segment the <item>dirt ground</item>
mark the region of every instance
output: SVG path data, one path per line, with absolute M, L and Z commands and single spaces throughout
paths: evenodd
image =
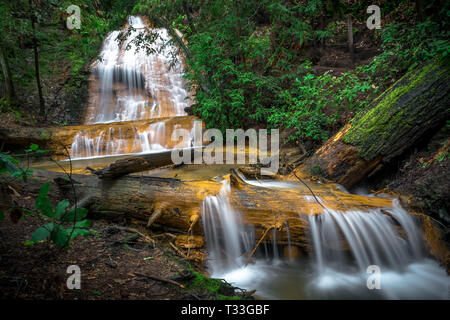
M 93 228 L 99 235 L 80 238 L 72 242 L 71 248 L 65 250 L 43 242 L 29 246 L 24 246 L 24 242 L 30 239 L 32 232 L 41 225 L 35 217 L 27 217 L 14 224 L 8 216 L 0 224 L 0 299 L 67 299 L 71 300 L 128 299 L 134 300 L 151 299 L 165 300 L 182 299 L 216 299 L 218 295 L 201 288 L 189 289 L 189 280 L 192 274 L 189 263 L 176 256 L 176 251 L 166 247 L 163 241 L 157 241 L 156 246 L 144 240 L 140 237 L 127 243 L 123 240 L 133 233 L 116 230 L 106 221 L 93 221 Z M 66 283 L 69 276 L 66 269 L 71 265 L 79 265 L 81 272 L 81 290 L 68 290 Z M 182 288 L 175 284 L 149 279 L 147 275 L 173 280 L 186 286 Z M 229 294 L 234 295 L 233 290 Z

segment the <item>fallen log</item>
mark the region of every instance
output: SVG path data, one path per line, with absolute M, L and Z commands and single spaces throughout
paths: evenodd
M 172 164 L 170 152 L 162 152 L 149 155 L 129 158 L 118 160 L 112 163 L 107 167 L 99 170 L 95 170 L 87 167 L 92 173 L 96 175 L 101 179 L 106 179 L 117 178 L 131 173 L 140 172 Z
M 123 219 L 145 226 L 153 212 L 164 203 L 164 210 L 152 226 L 184 234 L 189 230 L 191 235 L 198 236 L 204 235 L 201 214 L 204 198 L 217 195 L 222 191 L 223 183 L 215 180 L 183 181 L 178 179 L 158 178 L 146 176 L 127 176 L 112 180 L 99 179 L 93 175 L 72 174 L 79 202 L 86 198 L 91 200 L 85 203 L 91 214 L 105 215 L 103 213 L 117 214 Z M 276 240 L 278 244 L 299 247 L 310 251 L 308 216 L 312 214 L 321 214 L 324 208 L 314 200 L 308 188 L 300 187 L 295 189 L 265 188 L 251 185 L 240 179 L 238 186 L 230 182 L 231 191 L 228 196 L 231 207 L 240 212 L 241 219 L 245 225 L 251 225 L 255 231 L 255 238 L 264 241 L 273 241 L 269 234 L 264 240 L 264 232 L 274 226 L 277 230 Z M 308 181 L 320 203 L 330 209 L 346 211 L 351 210 L 361 210 L 365 211 L 377 208 L 390 208 L 393 202 L 388 198 L 367 197 L 350 194 L 341 191 L 332 184 L 320 184 Z M 19 192 L 24 195 L 20 188 L 25 188 L 37 194 L 43 182 L 51 182 L 51 191 L 57 199 L 73 198 L 71 184 L 61 178 L 66 178 L 65 173 L 35 170 L 31 179 L 24 185 L 23 181 L 16 181 Z M 433 228 L 437 228 L 426 215 L 415 213 L 421 221 L 425 239 L 429 245 L 431 253 L 445 263 L 448 263 L 448 250 L 443 239 Z M 138 230 L 126 228 L 127 230 L 140 234 Z M 288 240 L 287 226 L 290 237 Z M 148 237 L 148 241 L 154 241 Z
M 450 67 L 442 63 L 432 62 L 423 67 L 409 72 L 379 97 L 365 110 L 357 114 L 354 119 L 321 147 L 297 172 L 306 171 L 313 175 L 321 176 L 334 181 L 348 188 L 354 185 L 365 177 L 372 174 L 397 157 L 403 154 L 431 133 L 443 126 L 450 115 Z
M 195 235 L 203 235 L 203 226 L 200 217 L 204 199 L 208 196 L 217 196 L 223 188 L 222 182 L 213 180 L 192 181 L 144 176 L 126 176 L 115 179 L 99 179 L 94 175 L 86 175 L 72 174 L 78 199 L 90 198 L 88 210 L 92 212 L 116 212 L 145 226 L 158 208 L 164 203 L 164 207 L 155 221 L 159 225 L 175 228 L 184 233 L 191 229 Z M 274 225 L 281 226 L 281 230 L 277 236 L 277 241 L 284 244 L 288 240 L 286 229 L 288 224 L 292 245 L 305 246 L 309 243 L 307 233 L 308 227 L 307 216 L 313 214 L 319 214 L 323 212 L 323 207 L 311 198 L 311 193 L 307 188 L 289 189 L 275 188 L 271 189 L 250 185 L 241 180 L 238 188 L 232 183 L 229 198 L 230 205 L 240 212 L 244 224 L 251 224 L 255 229 L 258 239 L 267 228 Z M 389 199 L 366 197 L 348 194 L 326 185 L 314 184 L 315 195 L 328 207 L 337 210 L 363 210 L 382 207 L 389 207 L 393 204 Z M 70 197 L 72 191 L 70 186 L 58 178 L 64 177 L 64 173 L 34 170 L 33 175 L 34 182 L 41 182 L 54 181 L 54 189 L 59 188 L 62 197 Z
M 173 163 L 172 158 L 172 150 L 167 151 L 157 152 L 118 160 L 112 163 L 108 167 L 97 170 L 88 167 L 86 168 L 101 179 L 111 179 L 120 177 L 132 173 L 136 173 L 174 164 Z M 186 149 L 183 152 L 191 154 L 192 159 L 194 155 L 194 148 Z

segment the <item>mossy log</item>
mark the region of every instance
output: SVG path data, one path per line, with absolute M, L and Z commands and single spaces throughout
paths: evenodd
M 450 71 L 449 66 L 443 63 L 431 62 L 423 67 L 409 72 L 390 88 L 372 102 L 367 109 L 357 114 L 353 120 L 330 139 L 307 161 L 306 168 L 312 174 L 322 176 L 345 186 L 350 187 L 413 147 L 419 143 L 431 133 L 443 126 L 450 115 Z

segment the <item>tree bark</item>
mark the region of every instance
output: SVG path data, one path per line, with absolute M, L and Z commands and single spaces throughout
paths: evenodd
M 3 77 L 5 82 L 5 96 L 8 101 L 11 102 L 16 99 L 15 92 L 13 82 L 10 69 L 8 64 L 6 50 L 3 44 L 0 41 L 0 62 L 2 70 Z
M 152 216 L 151 223 L 177 229 L 181 232 L 186 232 L 191 228 L 196 235 L 203 235 L 201 216 L 201 210 L 204 199 L 208 196 L 214 196 L 219 194 L 222 187 L 222 182 L 213 180 L 197 181 L 183 181 L 176 179 L 159 178 L 147 176 L 127 176 L 112 180 L 99 179 L 94 175 L 84 175 L 72 174 L 78 199 L 82 200 L 88 198 L 87 206 L 91 212 L 106 216 L 112 213 L 134 219 L 145 227 Z M 271 189 L 254 186 L 241 181 L 232 181 L 229 197 L 230 205 L 241 213 L 243 223 L 253 225 L 256 231 L 256 236 L 260 237 L 267 228 L 274 225 L 283 227 L 276 239 L 281 243 L 287 243 L 286 225 L 288 225 L 292 245 L 303 246 L 308 245 L 307 228 L 308 230 L 307 216 L 311 214 L 320 214 L 323 210 L 322 206 L 306 197 L 312 194 L 306 189 Z M 379 207 L 387 207 L 391 206 L 391 200 L 382 198 L 366 197 L 348 194 L 335 189 L 322 187 L 314 192 L 328 206 L 337 210 L 354 209 L 362 210 Z M 62 198 L 71 197 L 72 187 L 63 173 L 34 170 L 33 175 L 33 182 L 38 185 L 48 181 L 56 181 Z M 56 186 L 52 186 L 52 190 L 56 191 Z
M 39 62 L 38 43 L 35 32 L 35 28 L 36 18 L 34 14 L 32 4 L 32 0 L 29 0 L 30 18 L 32 28 L 33 48 L 34 54 L 35 70 L 35 74 L 38 91 L 39 98 L 40 114 L 45 117 L 45 103 L 42 91 L 41 81 L 40 79 Z
M 349 13 L 349 15 L 347 15 L 347 19 L 348 35 L 348 48 L 351 60 L 354 61 L 354 47 L 353 34 L 353 30 L 352 17 Z
M 88 168 L 91 172 L 98 176 L 101 179 L 111 179 L 118 178 L 131 173 L 136 173 L 145 171 L 166 166 L 173 164 L 172 157 L 172 151 L 170 150 L 156 153 L 152 153 L 145 155 L 134 157 L 129 157 L 125 159 L 121 159 L 111 164 L 107 167 L 99 170 L 95 170 Z M 191 149 L 191 159 L 194 155 L 194 149 Z
M 323 145 L 306 163 L 306 170 L 313 175 L 319 175 L 339 183 L 348 188 L 405 153 L 437 129 L 443 126 L 450 115 L 450 73 L 449 67 L 443 63 L 431 62 L 421 68 L 409 72 L 394 85 L 377 98 L 367 109 L 357 114 L 354 119 Z
M 139 172 L 152 169 L 171 164 L 170 152 L 161 153 L 163 154 L 158 153 L 154 155 L 160 156 L 152 161 L 150 161 L 144 157 L 133 157 L 116 161 L 107 167 L 103 169 L 97 170 L 89 169 L 101 179 L 108 179 L 120 177 L 126 175 L 130 173 Z

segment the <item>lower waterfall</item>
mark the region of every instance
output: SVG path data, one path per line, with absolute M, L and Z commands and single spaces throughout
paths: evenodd
M 335 211 L 325 207 L 322 214 L 308 216 L 310 236 L 311 252 L 295 259 L 284 256 L 276 243 L 277 230 L 273 228 L 269 239 L 259 246 L 254 261 L 246 266 L 248 257 L 258 241 L 252 226 L 244 225 L 240 218 L 240 213 L 231 208 L 227 196 L 229 192 L 229 182 L 225 179 L 220 195 L 207 197 L 203 202 L 202 217 L 208 252 L 208 266 L 211 276 L 224 279 L 234 285 L 249 290 L 257 289 L 256 295 L 262 298 L 277 299 L 442 299 L 448 299 L 448 290 L 450 282 L 444 269 L 426 253 L 424 241 L 421 236 L 421 231 L 414 219 L 400 205 L 397 199 L 392 199 L 392 207 L 368 211 Z M 373 275 L 371 269 L 374 265 L 379 271 L 379 287 L 371 288 L 368 283 Z M 254 181 L 245 182 L 269 188 L 274 187 L 274 182 Z M 275 187 L 292 187 L 292 183 L 281 183 Z

